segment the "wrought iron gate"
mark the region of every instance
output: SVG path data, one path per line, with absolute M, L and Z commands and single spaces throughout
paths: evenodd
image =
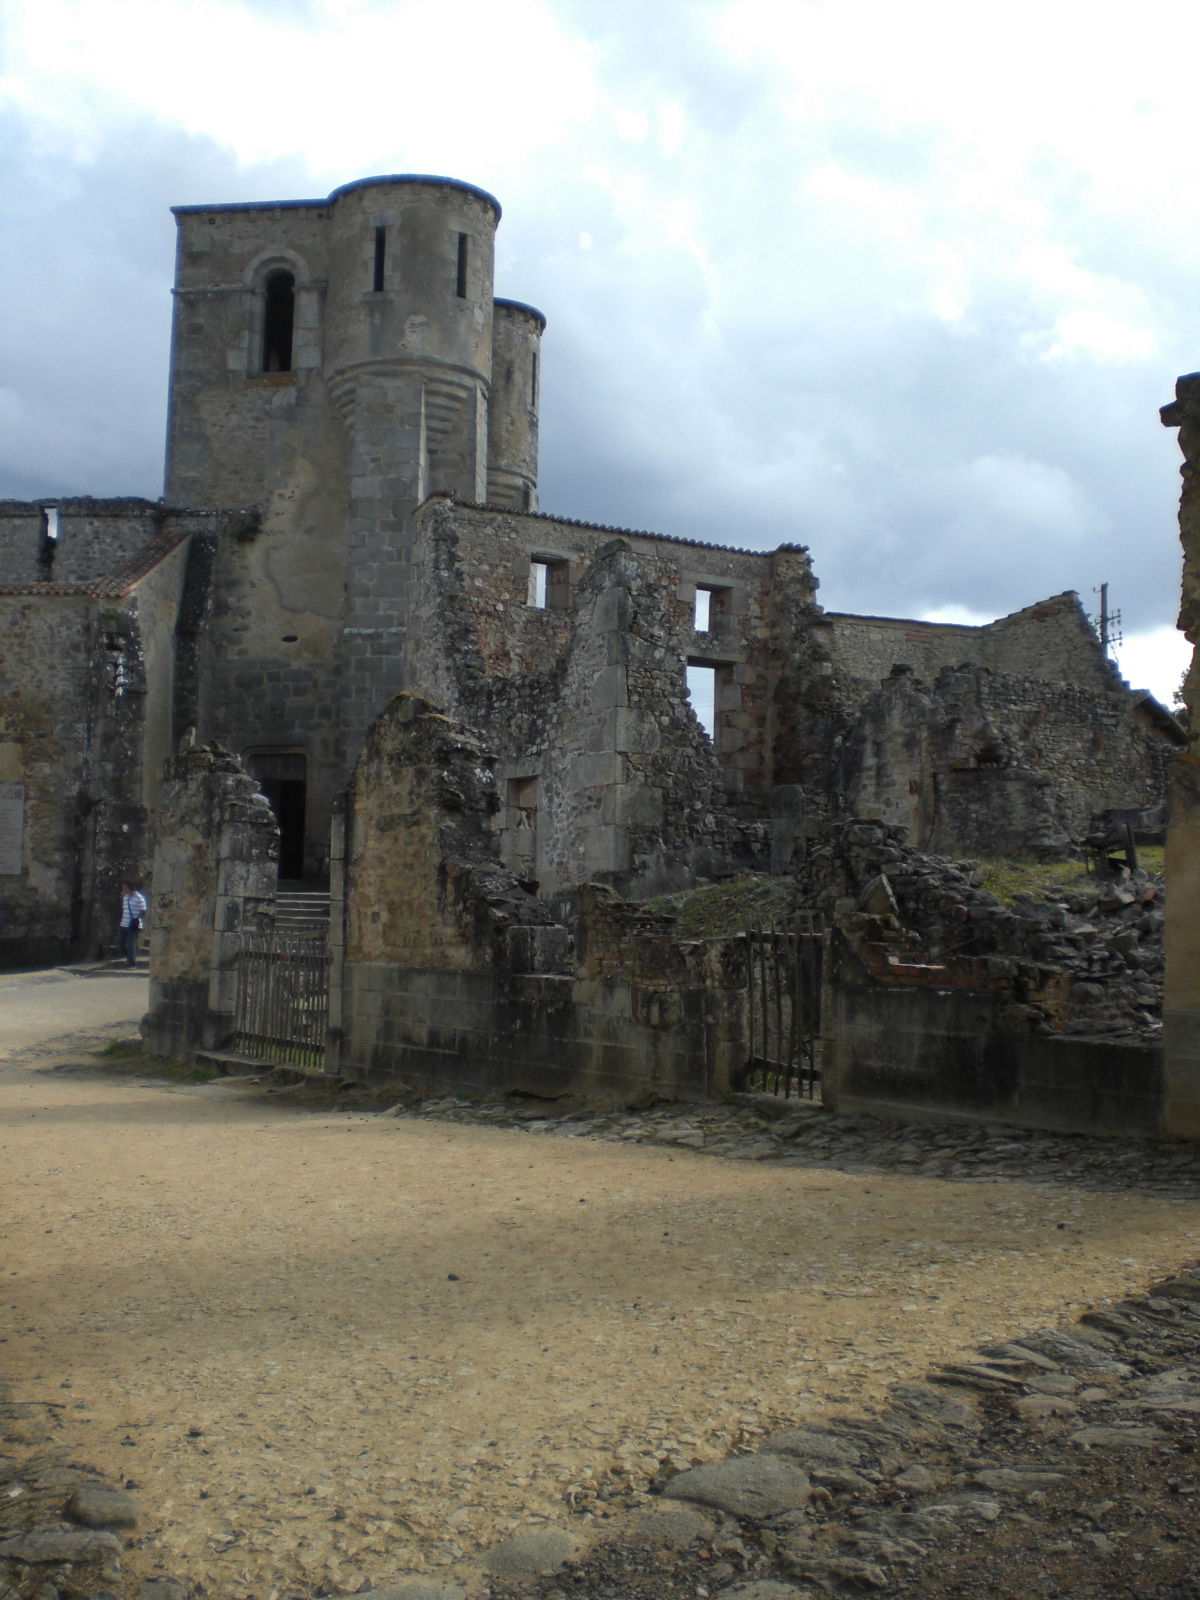
M 252 938 L 236 957 L 237 980 L 234 1045 L 237 1050 L 279 1063 L 321 1067 L 325 1063 L 330 963 L 329 948 L 326 939 L 302 939 L 277 936 Z
M 752 929 L 743 935 L 746 953 L 748 1001 L 747 1012 L 748 1047 L 744 1087 L 790 1097 L 794 1086 L 798 1097 L 816 1098 L 820 1075 L 819 1046 L 824 938 L 811 913 L 795 913 L 786 925 Z

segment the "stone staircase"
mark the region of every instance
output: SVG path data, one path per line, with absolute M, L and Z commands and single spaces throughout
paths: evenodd
M 281 889 L 276 895 L 276 933 L 295 938 L 324 938 L 328 936 L 330 915 L 330 897 L 327 891 L 304 889 Z

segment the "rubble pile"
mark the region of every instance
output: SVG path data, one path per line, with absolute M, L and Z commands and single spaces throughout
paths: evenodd
M 797 873 L 798 903 L 822 910 L 830 925 L 850 938 L 888 946 L 901 959 L 948 965 L 973 957 L 984 962 L 994 982 L 1008 981 L 1031 1013 L 1027 1021 L 1040 1031 L 1092 1036 L 1149 1036 L 1161 1029 L 1164 898 L 1162 879 L 1126 869 L 1044 903 L 1025 897 L 1008 906 L 983 886 L 983 871 L 977 861 L 954 861 L 908 848 L 905 828 L 856 818 L 832 828 L 810 852 Z

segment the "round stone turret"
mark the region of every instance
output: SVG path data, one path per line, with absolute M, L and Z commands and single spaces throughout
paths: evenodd
M 488 451 L 487 496 L 489 503 L 517 510 L 536 510 L 540 373 L 540 343 L 546 320 L 537 309 L 513 300 L 498 299 L 494 302 L 493 325 L 492 376 L 488 412 Z

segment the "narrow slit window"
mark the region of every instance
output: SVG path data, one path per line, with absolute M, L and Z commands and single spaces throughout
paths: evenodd
M 59 512 L 57 506 L 42 507 L 38 558 L 39 577 L 44 581 L 50 581 L 53 577 L 54 561 L 58 546 L 59 532 Z
M 539 376 L 538 369 L 539 361 L 538 354 L 535 350 L 531 355 L 531 369 L 530 404 L 536 407 L 538 399 L 538 382 Z
M 265 373 L 291 372 L 294 320 L 295 282 L 292 273 L 284 270 L 270 272 L 264 286 L 264 311 L 262 369 Z
M 386 228 L 381 226 L 374 230 L 373 292 L 382 292 L 385 284 L 386 249 Z
M 687 696 L 698 721 L 709 739 L 715 742 L 717 667 L 688 661 L 686 668 L 686 682 Z
M 468 255 L 468 235 L 460 232 L 457 237 L 457 297 L 467 299 Z

